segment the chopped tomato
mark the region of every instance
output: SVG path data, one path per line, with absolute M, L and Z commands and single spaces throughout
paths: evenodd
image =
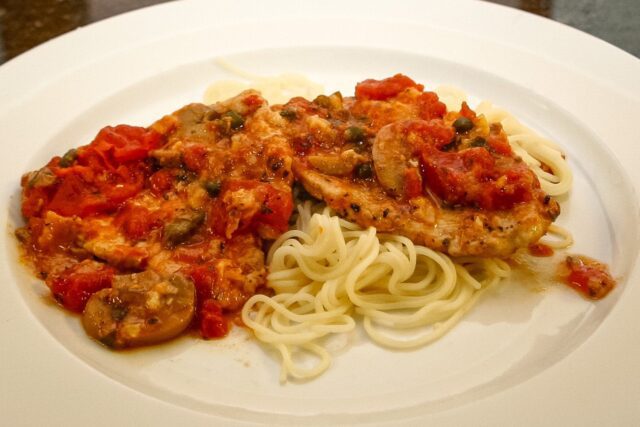
M 143 187 L 149 167 L 143 160 L 147 157 L 149 151 L 159 145 L 162 137 L 157 132 L 138 127 L 120 125 L 115 127 L 106 127 L 101 130 L 91 144 L 78 149 L 76 158 L 68 165 L 62 166 L 60 157 L 53 158 L 48 166 L 57 177 L 55 183 L 47 187 L 47 191 L 42 190 L 34 191 L 33 196 L 28 195 L 25 206 L 27 212 L 37 209 L 48 209 L 65 216 L 77 215 L 83 217 L 90 215 L 112 211 L 129 198 L 137 194 Z M 43 193 L 49 196 L 44 198 Z
M 210 227 L 216 234 L 224 236 L 227 231 L 227 213 L 231 210 L 238 210 L 239 206 L 233 205 L 233 193 L 248 192 L 243 196 L 247 199 L 242 201 L 241 208 L 246 210 L 248 214 L 242 218 L 241 224 L 234 231 L 254 230 L 261 225 L 271 227 L 279 232 L 285 232 L 288 228 L 288 222 L 293 209 L 293 203 L 291 191 L 279 190 L 270 184 L 251 180 L 229 180 L 223 184 L 222 191 L 217 201 L 213 204 L 208 216 Z
M 568 274 L 563 274 L 564 282 L 590 299 L 600 299 L 607 295 L 615 286 L 616 282 L 611 275 L 606 265 L 590 258 L 583 256 L 578 256 L 575 255 L 566 257 L 564 268 L 568 270 Z
M 199 172 L 203 170 L 207 163 L 207 151 L 206 147 L 202 144 L 190 144 L 184 148 L 183 155 L 183 159 L 184 163 L 188 169 L 195 172 Z
M 52 192 L 50 187 L 43 187 L 27 188 L 26 186 L 23 192 L 21 208 L 23 217 L 28 218 L 40 215 L 45 207 L 49 202 Z
M 213 298 L 215 291 L 219 287 L 216 269 L 213 265 L 204 265 L 193 268 L 190 275 L 196 288 L 196 299 L 197 303 L 196 316 L 196 321 L 202 336 L 205 338 L 216 338 L 225 336 L 228 332 L 228 325 L 227 321 L 224 317 L 222 308 Z
M 227 212 L 227 208 L 221 198 L 222 197 L 218 197 L 214 202 L 209 205 L 206 217 L 207 219 L 207 224 L 209 231 L 213 234 L 224 237 L 226 236 L 226 230 L 228 217 Z
M 416 134 L 429 145 L 434 145 L 439 148 L 451 142 L 455 134 L 452 127 L 448 126 L 441 120 L 436 119 L 434 120 L 413 120 L 407 121 L 402 124 L 402 129 L 405 139 L 409 139 L 409 134 Z
M 530 170 L 523 164 L 514 162 L 504 166 L 498 165 L 490 153 L 486 149 L 478 147 L 455 152 L 442 152 L 429 145 L 425 145 L 421 152 L 423 174 L 427 186 L 446 203 L 453 206 L 475 206 L 489 210 L 498 210 L 509 209 L 518 203 L 531 200 L 532 190 L 537 185 L 537 180 Z
M 291 193 L 278 190 L 269 184 L 264 188 L 265 194 L 265 198 L 262 206 L 255 218 L 255 222 L 268 225 L 280 232 L 287 232 L 289 219 L 292 213 L 293 207 L 293 202 Z
M 133 240 L 138 240 L 144 237 L 154 228 L 161 226 L 162 222 L 146 208 L 141 206 L 128 204 L 119 211 L 114 223 L 116 226 L 120 227 L 126 236 Z
M 441 118 L 445 115 L 447 111 L 445 103 L 440 102 L 438 96 L 433 92 L 426 92 L 422 93 L 418 99 L 418 105 L 420 109 L 420 117 L 423 119 L 428 120 L 436 118 Z
M 469 118 L 467 119 L 474 120 L 476 117 L 476 113 L 470 108 L 466 102 L 462 102 L 461 108 L 459 114 L 464 117 Z
M 248 114 L 252 113 L 260 107 L 264 103 L 264 99 L 260 96 L 256 94 L 255 94 L 244 97 L 242 101 L 248 108 L 249 109 Z
M 401 74 L 397 74 L 392 77 L 387 78 L 382 80 L 368 79 L 356 85 L 355 93 L 356 99 L 361 100 L 365 99 L 378 100 L 385 100 L 394 97 L 406 89 L 411 88 L 415 88 L 421 91 L 423 90 L 424 86 L 416 83 L 410 78 Z
M 92 181 L 86 181 L 81 174 L 69 173 L 64 176 L 46 209 L 48 209 L 65 216 L 77 215 L 83 217 L 95 214 L 114 210 L 118 205 L 136 194 L 143 188 L 144 176 L 142 171 L 128 168 L 120 165 L 113 173 L 106 172 Z
M 194 283 L 196 290 L 197 301 L 199 306 L 206 300 L 212 298 L 214 290 L 216 287 L 217 274 L 214 266 L 208 264 L 195 267 L 190 271 L 190 277 Z
M 554 253 L 553 248 L 543 243 L 537 243 L 529 245 L 528 250 L 531 255 L 538 257 L 551 257 Z
M 66 216 L 78 215 L 82 217 L 86 216 L 107 210 L 109 205 L 106 196 L 100 193 L 97 188 L 83 180 L 80 175 L 70 174 L 63 178 L 61 183 L 47 207 L 47 209 L 51 210 L 61 215 Z
M 92 261 L 84 261 L 66 270 L 60 275 L 46 281 L 55 299 L 66 308 L 75 312 L 82 312 L 87 301 L 92 294 L 104 288 L 110 287 L 114 276 L 114 272 L 113 268 L 103 264 Z
M 210 242 L 209 240 L 189 245 L 181 245 L 175 248 L 172 255 L 172 258 L 177 261 L 189 264 L 197 264 L 206 262 L 212 259 L 214 255 L 210 250 Z M 223 248 L 225 244 L 219 243 L 218 242 Z
M 327 113 L 326 109 L 321 108 L 319 105 L 306 99 L 302 97 L 294 97 L 288 101 L 285 105 L 284 110 L 292 111 L 302 115 L 317 115 L 323 118 L 327 118 Z
M 125 125 L 119 125 L 114 127 L 108 126 L 102 129 L 91 144 L 87 147 L 93 150 L 97 153 L 109 164 L 113 167 L 118 164 L 145 159 L 148 155 L 149 151 L 159 146 L 161 142 L 162 136 L 158 133 L 152 130 L 140 127 Z M 78 153 L 79 160 L 84 156 L 82 151 Z M 89 150 L 82 150 L 86 152 Z
M 493 151 L 497 153 L 506 156 L 510 156 L 514 154 L 508 141 L 504 135 L 499 135 L 491 134 L 488 139 L 487 142 L 489 146 Z
M 204 303 L 200 312 L 199 327 L 202 337 L 207 339 L 223 337 L 227 335 L 229 329 L 227 320 L 224 316 L 222 310 L 215 300 L 211 299 L 207 299 Z
M 171 170 L 167 169 L 161 169 L 150 176 L 149 181 L 149 185 L 152 191 L 155 196 L 162 196 L 173 187 L 175 178 Z
M 422 179 L 419 172 L 416 168 L 407 168 L 405 171 L 405 195 L 410 199 L 422 195 Z
M 134 196 L 142 190 L 144 186 L 146 171 L 144 166 L 134 167 L 129 167 L 121 165 L 111 174 L 103 180 L 98 180 L 96 184 L 101 193 L 105 195 L 111 206 L 115 207 L 131 197 Z

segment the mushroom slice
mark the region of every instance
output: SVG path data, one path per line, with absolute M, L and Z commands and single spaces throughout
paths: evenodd
M 311 155 L 307 156 L 307 160 L 311 165 L 322 173 L 335 176 L 339 176 L 351 174 L 356 166 L 367 161 L 366 157 L 356 153 L 354 150 L 347 150 L 338 155 Z
M 382 187 L 390 194 L 394 196 L 400 196 L 404 195 L 405 189 L 405 179 L 408 169 L 412 166 L 411 162 L 413 155 L 413 148 L 407 139 L 403 127 L 404 123 L 412 123 L 412 121 L 395 123 L 390 124 L 382 128 L 377 134 L 372 147 L 372 154 L 373 162 L 377 178 Z M 415 165 L 412 167 L 417 168 L 417 163 L 414 159 Z
M 116 276 L 112 288 L 100 290 L 90 297 L 83 313 L 82 322 L 87 334 L 112 348 L 122 348 L 149 345 L 170 339 L 178 335 L 188 327 L 194 315 L 195 307 L 195 288 L 192 282 L 180 275 L 171 275 L 167 279 L 152 271 L 147 271 L 140 273 Z

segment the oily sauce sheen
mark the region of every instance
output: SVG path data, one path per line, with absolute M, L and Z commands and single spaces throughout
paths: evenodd
M 270 107 L 258 92 L 250 90 L 215 105 L 190 104 L 144 128 L 126 125 L 106 126 L 89 144 L 52 158 L 45 166 L 22 177 L 22 212 L 26 225 L 16 231 L 27 258 L 62 307 L 82 315 L 86 333 L 114 349 L 147 345 L 173 338 L 192 327 L 206 339 L 227 335 L 230 321 L 254 293 L 267 291 L 264 245 L 287 231 L 293 208 L 292 188 L 295 181 L 339 214 L 363 227 L 375 226 L 378 231 L 405 235 L 415 242 L 454 256 L 508 256 L 518 249 L 535 244 L 559 213 L 559 204 L 543 192 L 534 173 L 513 152 L 500 124 L 490 124 L 464 104 L 459 111 L 448 111 L 436 94 L 400 74 L 381 80 L 365 80 L 356 86 L 355 97 L 344 97 L 339 93 L 314 99 L 294 98 L 285 104 Z M 570 265 L 572 283 L 591 289 L 593 284 L 587 280 L 598 267 L 584 260 Z M 608 287 L 604 272 L 598 282 L 604 290 Z
M 58 303 L 70 311 L 83 313 L 83 324 L 88 333 L 108 346 L 119 348 L 151 344 L 172 338 L 192 325 L 207 339 L 227 335 L 229 320 L 265 282 L 263 239 L 273 239 L 287 229 L 292 207 L 291 185 L 292 181 L 290 147 L 270 122 L 275 115 L 257 93 L 247 92 L 227 102 L 211 107 L 197 104 L 189 105 L 145 128 L 123 125 L 103 128 L 90 144 L 55 157 L 44 167 L 23 177 L 22 213 L 27 225 L 16 232 L 26 250 L 26 256 L 46 283 Z
M 605 297 L 616 285 L 616 280 L 612 277 L 607 265 L 588 257 L 581 255 L 571 255 L 566 257 L 565 262 L 559 267 L 559 275 L 563 282 L 580 293 L 587 298 L 597 300 Z

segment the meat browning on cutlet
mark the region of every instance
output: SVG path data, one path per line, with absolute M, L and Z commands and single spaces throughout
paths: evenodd
M 292 186 L 297 179 L 311 195 L 322 200 L 338 214 L 364 227 L 375 226 L 378 231 L 402 234 L 419 243 L 454 256 L 506 256 L 539 240 L 559 213 L 558 203 L 543 192 L 534 173 L 513 152 L 500 125 L 489 123 L 463 103 L 461 110 L 448 112 L 437 96 L 405 76 L 398 75 L 382 80 L 366 80 L 356 86 L 355 97 L 343 98 L 340 92 L 310 100 L 295 97 L 285 104 L 270 107 L 258 92 L 249 90 L 215 105 L 190 104 L 144 128 L 125 125 L 103 128 L 91 143 L 52 158 L 43 168 L 23 175 L 22 210 L 26 226 L 15 231 L 31 263 L 59 303 L 70 311 L 83 312 L 86 333 L 115 348 L 152 344 L 173 337 L 193 324 L 206 339 L 226 335 L 228 326 L 226 316 L 235 314 L 266 282 L 264 243 L 287 231 L 293 206 Z
M 539 240 L 559 213 L 559 205 L 541 190 L 537 177 L 512 151 L 500 124 L 488 124 L 484 117 L 477 116 L 465 103 L 458 112 L 448 112 L 435 94 L 423 91 L 423 87 L 404 76 L 398 75 L 381 81 L 367 80 L 357 85 L 355 98 L 342 98 L 338 93 L 309 102 L 297 98 L 282 107 L 292 119 L 288 130 L 294 151 L 293 172 L 309 193 L 327 203 L 336 213 L 365 227 L 374 226 L 378 231 L 399 233 L 410 238 L 416 243 L 456 256 L 506 256 Z
M 197 104 L 188 105 L 145 128 L 122 125 L 104 128 L 91 143 L 54 158 L 44 168 L 24 176 L 22 209 L 27 225 L 18 232 L 30 259 L 58 302 L 69 310 L 83 312 L 86 332 L 105 344 L 117 348 L 150 344 L 173 337 L 193 323 L 206 339 L 226 335 L 228 325 L 225 315 L 234 314 L 267 281 L 262 239 L 274 239 L 287 230 L 292 208 L 292 159 L 290 145 L 282 130 L 288 121 L 272 110 L 256 91 L 247 91 L 224 102 L 208 106 Z

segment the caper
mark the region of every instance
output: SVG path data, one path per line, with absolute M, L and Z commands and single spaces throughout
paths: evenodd
M 295 110 L 291 109 L 282 109 L 279 114 L 284 118 L 290 121 L 295 121 L 293 120 L 297 119 L 297 114 Z
M 166 246 L 171 247 L 175 246 L 183 242 L 189 238 L 203 222 L 205 216 L 203 212 L 192 212 L 190 214 L 176 218 L 171 222 L 165 225 L 163 229 L 163 239 Z
M 357 177 L 361 179 L 368 179 L 372 177 L 373 175 L 373 169 L 371 163 L 362 163 L 357 166 L 355 172 Z
M 204 188 L 211 197 L 216 197 L 220 194 L 222 183 L 220 180 L 207 180 L 202 184 Z
M 366 139 L 365 131 L 361 128 L 356 126 L 352 126 L 347 128 L 344 133 L 344 137 L 347 142 L 355 143 L 362 142 Z
M 479 136 L 473 139 L 470 144 L 471 147 L 487 147 L 487 142 L 483 137 L 479 137 Z
M 59 162 L 59 166 L 63 168 L 67 168 L 73 164 L 77 157 L 77 150 L 75 149 L 70 149 L 62 156 Z
M 474 125 L 473 121 L 465 117 L 460 117 L 453 122 L 453 126 L 455 129 L 457 133 L 465 133 L 473 129 Z
M 235 130 L 236 130 L 244 126 L 245 121 L 243 117 L 239 114 L 236 112 L 232 110 L 229 111 L 222 116 L 230 118 L 230 127 Z
M 319 106 L 325 108 L 330 108 L 331 104 L 331 102 L 328 96 L 324 95 L 318 95 L 312 102 Z
M 325 108 L 329 110 L 339 110 L 343 108 L 343 101 L 342 96 L 340 92 L 336 92 L 328 96 L 324 95 L 320 95 L 315 98 L 312 102 L 320 107 Z

